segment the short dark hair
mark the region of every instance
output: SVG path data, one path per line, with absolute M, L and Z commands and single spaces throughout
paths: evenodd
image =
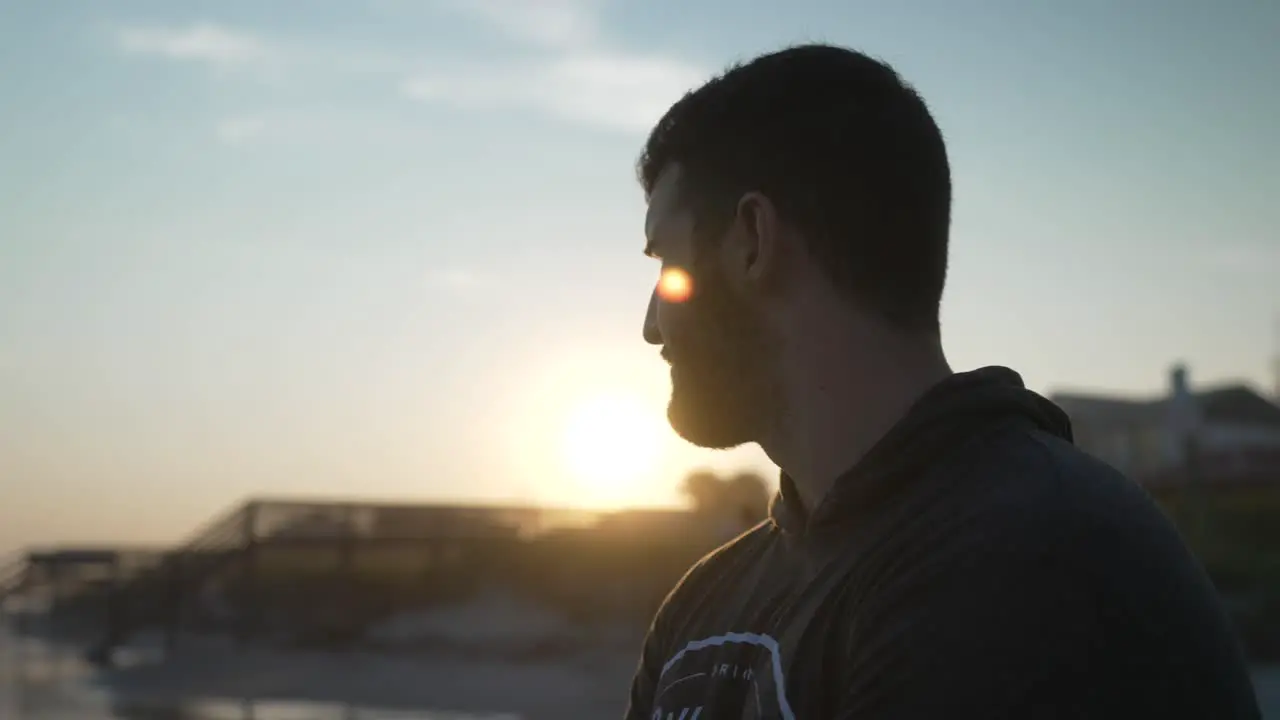
M 722 233 L 744 192 L 759 191 L 771 198 L 784 220 L 803 232 L 813 256 L 823 264 L 838 287 L 900 328 L 937 333 L 940 304 L 946 273 L 951 200 L 950 170 L 943 138 L 922 97 L 887 64 L 850 49 L 830 45 L 812 44 L 787 48 L 732 67 L 675 103 L 652 129 L 636 169 L 647 196 L 662 172 L 672 164 L 681 166 L 681 199 L 691 205 L 702 238 Z

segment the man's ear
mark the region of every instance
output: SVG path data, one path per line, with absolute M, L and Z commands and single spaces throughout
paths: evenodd
M 783 258 L 780 246 L 782 228 L 774 205 L 763 193 L 751 192 L 746 194 L 739 200 L 733 220 L 723 240 L 723 258 L 726 274 L 730 281 L 744 291 L 763 292 L 777 284 L 780 274 L 780 264 Z

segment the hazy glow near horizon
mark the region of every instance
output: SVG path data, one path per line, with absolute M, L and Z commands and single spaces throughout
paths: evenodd
M 588 397 L 573 406 L 564 429 L 563 450 L 573 484 L 569 490 L 572 502 L 589 506 L 610 507 L 653 503 L 664 429 L 649 407 L 632 394 L 619 391 L 605 391 Z

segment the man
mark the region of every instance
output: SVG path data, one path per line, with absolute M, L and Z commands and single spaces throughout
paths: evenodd
M 1056 406 L 1024 388 L 1017 373 L 997 366 L 953 375 L 940 345 L 939 308 L 947 266 L 951 184 L 943 139 L 922 99 L 887 66 L 849 49 L 814 45 L 785 49 L 731 69 L 678 101 L 652 131 L 638 165 L 648 202 L 647 253 L 663 263 L 643 332 L 671 364 L 670 423 L 687 441 L 711 449 L 757 442 L 784 471 L 768 520 L 697 563 L 670 594 L 653 621 L 631 689 L 629 720 L 1003 718 L 1258 718 L 1259 714 L 1244 661 L 1213 589 L 1166 519 L 1138 487 L 1072 445 L 1069 421 Z

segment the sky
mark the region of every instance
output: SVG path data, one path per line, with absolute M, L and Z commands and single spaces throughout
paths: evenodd
M 668 371 L 639 330 L 658 267 L 642 256 L 644 202 L 632 168 L 647 129 L 673 101 L 729 63 L 800 41 L 845 43 L 889 61 L 924 94 L 948 140 L 955 190 L 951 269 L 943 310 L 943 340 L 954 368 L 1009 364 L 1037 391 L 1161 392 L 1173 361 L 1189 362 L 1193 384 L 1241 380 L 1267 389 L 1280 303 L 1280 92 L 1280 4 L 1258 0 L 1031 3 L 1020 0 L 794 0 L 786 4 L 677 0 L 316 0 L 312 2 L 0 0 L 0 549 L 50 542 L 174 542 L 226 507 L 254 495 L 594 505 L 675 504 L 680 476 L 692 467 L 770 469 L 758 448 L 711 454 L 684 445 L 664 424 Z

